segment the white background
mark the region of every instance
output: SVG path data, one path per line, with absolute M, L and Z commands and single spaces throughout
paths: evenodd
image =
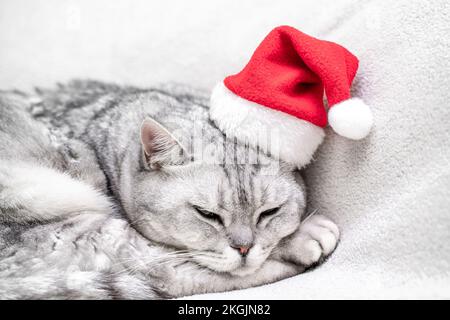
M 0 0 L 0 89 L 26 89 L 36 86 L 49 86 L 74 77 L 91 78 L 145 86 L 159 82 L 174 81 L 194 84 L 199 87 L 209 88 L 229 73 L 237 72 L 247 60 L 259 42 L 274 26 L 290 23 L 305 32 L 315 33 L 319 24 L 324 31 L 330 22 L 328 16 L 333 10 L 333 1 L 328 1 L 328 5 L 320 5 L 324 0 L 306 1 L 290 0 L 286 1 L 264 0 L 224 0 L 196 1 L 170 0 L 161 1 L 87 0 Z

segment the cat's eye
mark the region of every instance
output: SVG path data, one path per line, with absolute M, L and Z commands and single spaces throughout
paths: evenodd
M 263 219 L 267 217 L 275 215 L 280 209 L 280 207 L 276 207 L 264 211 L 260 213 L 258 220 L 258 223 Z
M 205 218 L 209 220 L 218 222 L 218 223 L 222 224 L 222 220 L 220 216 L 212 212 L 199 207 L 194 205 L 193 207 L 197 212 L 200 215 Z

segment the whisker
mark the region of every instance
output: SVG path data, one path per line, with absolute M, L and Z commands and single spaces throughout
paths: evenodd
M 129 252 L 130 257 L 123 257 L 111 267 L 115 267 L 119 266 L 124 268 L 115 272 L 115 274 L 120 275 L 126 273 L 133 275 L 139 273 L 141 273 L 147 277 L 155 270 L 153 267 L 162 268 L 179 265 L 197 259 L 203 260 L 206 263 L 220 263 L 227 259 L 219 253 L 208 251 L 209 252 L 199 251 L 180 250 L 176 251 L 155 253 L 146 256 L 136 252 Z M 194 265 L 189 269 L 185 269 L 183 271 L 196 270 L 200 273 L 196 274 L 207 272 L 209 269 L 201 265 Z
M 318 209 L 314 209 L 311 213 L 307 214 L 307 216 L 302 220 L 301 224 L 305 223 L 308 220 L 320 210 Z

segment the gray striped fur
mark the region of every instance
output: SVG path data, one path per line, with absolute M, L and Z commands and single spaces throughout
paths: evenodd
M 156 299 L 241 288 L 272 282 L 298 273 L 304 269 L 304 259 L 294 257 L 288 243 L 300 229 L 300 221 L 306 205 L 304 184 L 296 168 L 225 137 L 208 118 L 208 96 L 204 92 L 178 85 L 168 85 L 146 89 L 119 86 L 92 81 L 73 81 L 51 90 L 37 89 L 35 94 L 0 92 L 0 297 L 8 299 L 36 298 L 89 299 Z M 180 149 L 178 161 L 169 161 L 157 169 L 149 167 L 140 136 L 142 122 L 150 117 L 168 130 Z M 219 214 L 223 224 L 200 215 L 194 206 Z M 279 206 L 280 210 L 273 216 L 257 219 L 261 210 Z M 243 259 L 231 245 L 239 246 L 246 245 L 253 246 Z

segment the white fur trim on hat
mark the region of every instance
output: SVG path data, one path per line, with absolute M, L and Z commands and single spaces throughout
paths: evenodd
M 369 133 L 373 123 L 373 117 L 370 109 L 360 98 L 352 98 L 333 105 L 328 112 L 328 120 L 330 125 L 336 133 L 344 137 L 355 140 L 361 139 L 367 136 Z
M 231 91 L 221 82 L 213 89 L 211 97 L 210 117 L 223 132 L 229 137 L 238 139 L 240 142 L 247 143 L 254 147 L 258 146 L 261 150 L 289 163 L 296 164 L 299 168 L 304 166 L 310 162 L 315 151 L 322 141 L 324 137 L 324 130 L 316 125 L 290 115 L 258 104 L 244 99 L 235 94 Z

